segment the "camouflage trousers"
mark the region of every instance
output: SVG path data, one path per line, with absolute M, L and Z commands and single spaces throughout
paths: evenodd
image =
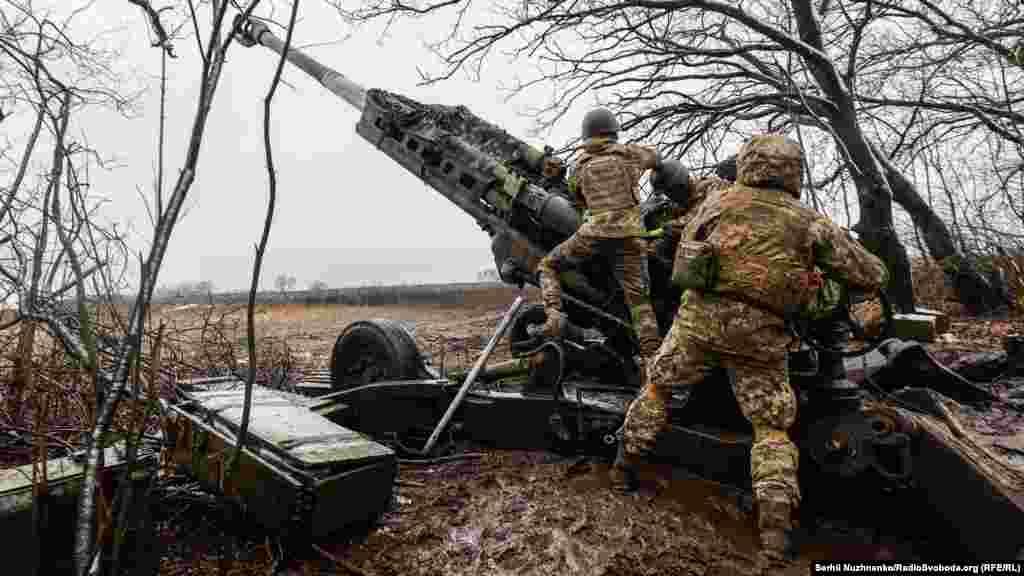
M 656 320 L 649 296 L 649 275 L 647 265 L 647 240 L 635 237 L 607 238 L 575 234 L 553 249 L 539 264 L 540 280 L 543 304 L 548 317 L 561 312 L 561 283 L 568 268 L 577 266 L 584 261 L 596 258 L 605 258 L 610 263 L 616 280 L 623 290 L 625 302 L 630 312 L 632 324 L 639 341 L 641 355 L 646 363 L 653 357 L 660 344 Z
M 623 450 L 632 461 L 650 453 L 659 434 L 669 427 L 667 405 L 673 388 L 687 388 L 703 380 L 714 366 L 733 370 L 732 389 L 742 413 L 752 423 L 754 438 L 751 453 L 751 467 L 753 490 L 758 501 L 783 501 L 797 508 L 801 499 L 797 477 L 799 453 L 786 431 L 795 421 L 797 406 L 795 394 L 789 384 L 785 358 L 762 363 L 743 357 L 718 352 L 687 336 L 679 323 L 675 323 L 648 367 L 647 384 L 628 409 L 623 430 Z

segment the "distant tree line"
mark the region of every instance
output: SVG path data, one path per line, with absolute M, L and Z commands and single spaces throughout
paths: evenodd
M 375 306 L 392 305 L 444 305 L 459 306 L 464 304 L 466 292 L 494 287 L 495 282 L 380 286 L 368 286 L 337 288 L 329 288 L 325 283 L 318 281 L 311 284 L 307 290 L 295 291 L 262 291 L 257 294 L 257 302 L 265 304 L 291 303 Z M 213 293 L 210 283 L 192 283 L 186 282 L 172 287 L 162 288 L 153 302 L 167 304 L 171 303 L 186 304 L 244 304 L 249 294 L 244 291 Z M 196 287 L 200 284 L 204 284 L 202 291 Z

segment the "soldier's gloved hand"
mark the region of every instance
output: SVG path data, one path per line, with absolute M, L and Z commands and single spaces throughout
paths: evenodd
M 681 236 L 682 232 L 681 228 L 677 224 L 673 222 L 668 222 L 662 226 L 663 238 L 668 239 L 676 240 Z

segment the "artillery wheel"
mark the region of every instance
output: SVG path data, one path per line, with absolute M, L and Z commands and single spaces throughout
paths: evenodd
M 346 327 L 336 341 L 332 353 L 330 365 L 331 378 L 334 390 L 343 390 L 380 381 L 418 378 L 420 374 L 420 357 L 414 340 L 402 326 L 394 321 L 382 319 L 355 322 Z

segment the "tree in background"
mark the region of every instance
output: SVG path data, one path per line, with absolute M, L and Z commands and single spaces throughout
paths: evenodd
M 441 74 L 424 76 L 425 84 L 443 81 L 461 70 L 476 74 L 502 47 L 510 57 L 536 64 L 536 74 L 513 84 L 512 95 L 522 95 L 537 87 L 555 96 L 534 113 L 539 129 L 548 129 L 580 101 L 597 101 L 621 115 L 624 130 L 636 139 L 654 142 L 696 167 L 705 167 L 732 153 L 743 138 L 753 132 L 777 130 L 795 133 L 807 152 L 806 196 L 819 211 L 843 212 L 866 246 L 885 260 L 891 273 L 890 296 L 901 309 L 911 311 L 914 304 L 909 258 L 903 242 L 912 234 L 934 259 L 943 264 L 960 293 L 961 301 L 979 313 L 1003 304 L 999 291 L 976 269 L 970 250 L 955 233 L 971 231 L 946 224 L 962 202 L 942 197 L 957 190 L 993 192 L 991 180 L 1004 187 L 1020 182 L 1022 70 L 1011 62 L 1023 30 L 1017 1 L 912 0 L 900 2 L 872 0 L 783 0 L 756 2 L 701 0 L 636 0 L 579 2 L 533 0 L 511 3 L 492 1 L 490 13 L 471 9 L 469 0 L 407 1 L 329 1 L 355 25 L 378 19 L 453 14 L 456 27 L 431 47 L 445 63 Z M 899 237 L 893 201 L 909 215 L 913 232 Z M 999 235 L 1020 233 L 1021 219 L 987 223 Z M 965 155 L 975 173 L 962 169 L 960 183 L 947 181 L 952 167 L 963 164 Z M 983 210 L 990 215 L 1001 213 L 999 203 L 989 197 Z M 925 197 L 918 189 L 924 179 Z
M 277 290 L 284 294 L 293 289 L 297 282 L 295 277 L 283 273 L 276 276 L 274 283 Z
M 126 287 L 127 249 L 115 226 L 102 226 L 87 184 L 89 162 L 100 163 L 101 155 L 87 147 L 74 122 L 77 112 L 92 105 L 127 110 L 132 102 L 114 70 L 115 54 L 81 42 L 73 26 L 78 19 L 90 16 L 90 2 L 78 8 L 62 6 L 66 13 L 59 18 L 26 2 L 6 0 L 0 13 L 0 66 L 4 71 L 0 98 L 5 134 L 22 134 L 7 141 L 20 144 L 17 154 L 10 148 L 0 149 L 0 158 L 14 177 L 0 189 L 0 296 L 16 295 L 19 313 L 1 329 L 20 325 L 19 357 L 33 359 L 36 323 L 45 327 L 77 364 L 92 375 L 97 402 L 90 409 L 89 433 L 80 441 L 86 452 L 77 518 L 74 555 L 76 574 L 95 574 L 108 567 L 97 544 L 96 474 L 102 466 L 103 446 L 109 443 L 112 422 L 123 398 L 138 398 L 137 379 L 128 377 L 138 371 L 147 314 L 164 257 L 187 196 L 196 177 L 204 134 L 229 47 L 236 33 L 226 15 L 237 2 L 181 3 L 170 8 L 155 9 L 148 0 L 128 0 L 143 11 L 163 66 L 174 55 L 172 41 L 180 29 L 192 30 L 201 61 L 199 91 L 183 163 L 165 198 L 162 187 L 163 113 L 156 148 L 160 159 L 153 198 L 147 204 L 153 224 L 152 240 L 145 254 L 138 254 L 137 292 L 126 316 L 115 306 L 123 303 L 118 292 Z M 96 331 L 91 323 L 99 316 L 93 302 L 109 305 L 111 319 L 120 336 L 104 351 L 109 361 L 98 362 Z M 70 313 L 60 300 L 64 294 L 74 291 L 78 311 Z M 119 534 L 118 526 L 102 516 L 98 524 L 111 534 Z M 260 0 L 252 0 L 237 9 L 248 16 Z M 128 443 L 129 462 L 133 457 L 135 443 Z M 116 572 L 117 547 L 115 543 L 113 565 Z

